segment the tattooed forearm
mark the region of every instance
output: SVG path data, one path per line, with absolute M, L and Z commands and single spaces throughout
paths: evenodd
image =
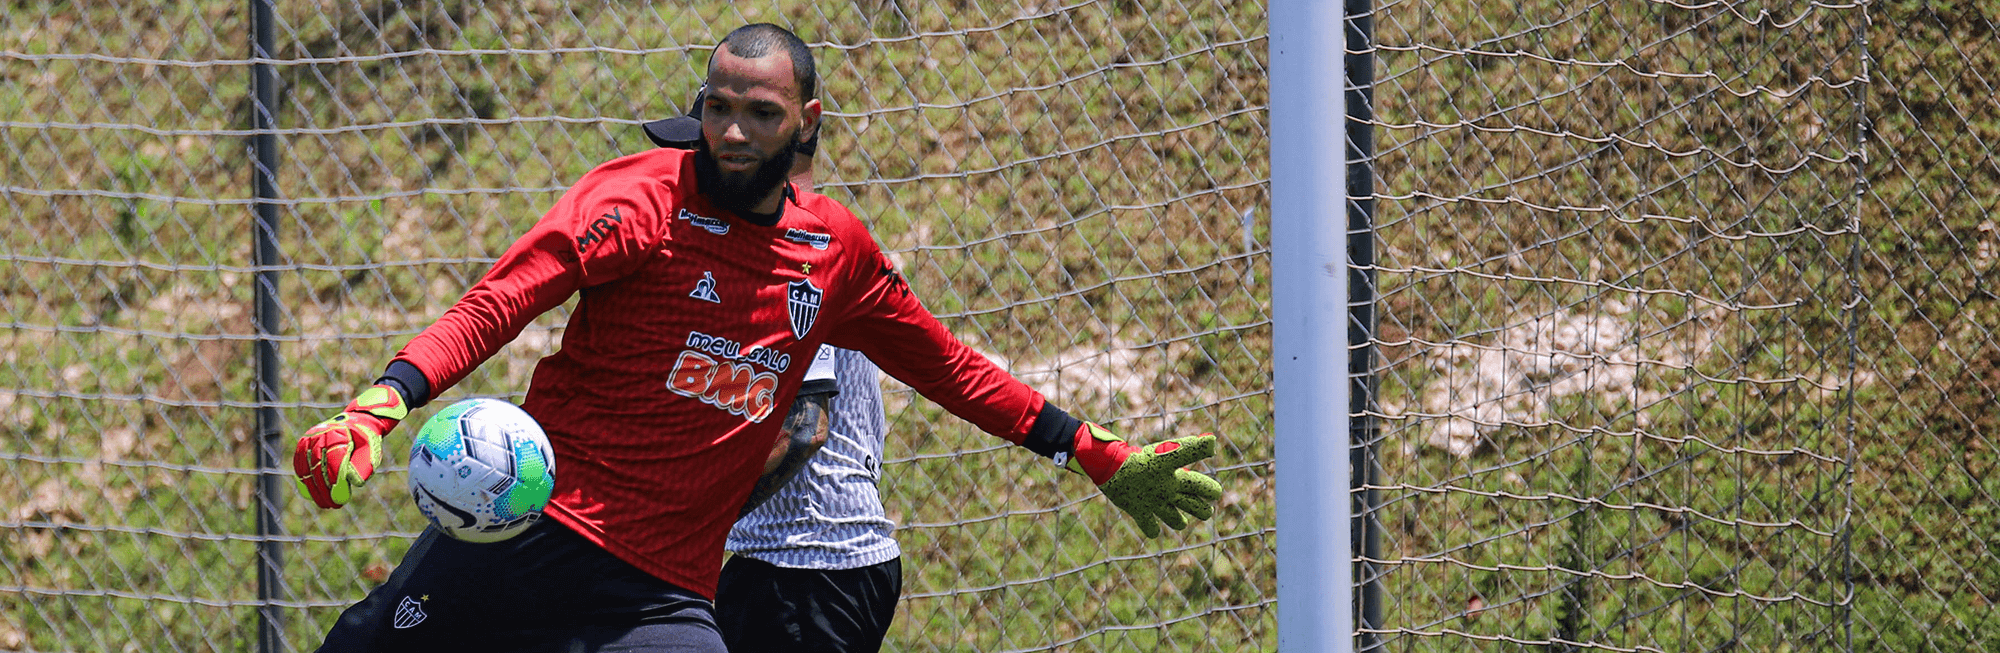
M 826 442 L 829 427 L 827 394 L 800 395 L 795 401 L 781 428 L 781 436 L 767 459 L 764 473 L 758 480 L 739 515 L 747 514 L 770 498 L 802 469 L 805 463 Z

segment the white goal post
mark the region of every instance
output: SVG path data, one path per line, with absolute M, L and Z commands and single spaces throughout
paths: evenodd
M 1354 635 L 1349 466 L 1348 288 L 1345 103 L 1344 11 L 1340 3 L 1305 0 L 1278 0 L 1270 5 L 1270 72 L 1274 399 L 1276 435 L 1278 635 L 1280 652 L 1289 653 L 1353 651 Z

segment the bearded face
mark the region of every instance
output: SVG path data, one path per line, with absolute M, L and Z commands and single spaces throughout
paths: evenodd
M 797 137 L 796 129 L 780 142 L 787 144 L 772 152 L 756 152 L 751 145 L 726 146 L 718 152 L 705 138 L 696 144 L 696 163 L 698 189 L 718 206 L 737 212 L 751 212 L 752 208 L 778 190 L 787 180 L 797 151 L 789 146 Z M 721 164 L 725 158 L 734 164 L 726 171 Z M 754 167 L 748 170 L 741 169 L 743 164 L 754 161 Z
M 816 123 L 821 111 L 820 103 L 807 92 L 809 75 L 801 75 L 789 52 L 782 48 L 751 48 L 740 54 L 736 45 L 724 44 L 711 59 L 702 108 L 702 141 L 698 145 L 695 159 L 698 189 L 717 205 L 741 214 L 766 214 L 780 207 L 780 191 L 791 173 L 798 136 Z

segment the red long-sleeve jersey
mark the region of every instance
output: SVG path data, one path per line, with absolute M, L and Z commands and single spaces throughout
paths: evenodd
M 714 206 L 696 191 L 692 152 L 662 148 L 609 161 L 584 176 L 444 316 L 413 339 L 397 356 L 421 369 L 436 396 L 516 337 L 532 319 L 582 292 L 557 352 L 538 362 L 523 406 L 548 432 L 558 460 L 556 490 L 546 513 L 635 567 L 712 598 L 724 541 L 778 434 L 778 430 L 814 354 L 823 342 L 864 352 L 886 372 L 987 432 L 1020 444 L 1045 404 L 1041 396 L 950 335 L 909 290 L 863 225 L 842 204 L 812 193 L 789 194 L 776 224 L 758 225 Z

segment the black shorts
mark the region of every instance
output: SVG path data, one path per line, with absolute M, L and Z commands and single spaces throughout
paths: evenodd
M 895 614 L 901 588 L 900 558 L 858 569 L 830 570 L 784 568 L 743 556 L 734 556 L 724 566 L 718 588 L 715 615 L 724 640 L 732 651 L 798 651 L 845 653 L 878 651 Z
M 641 571 L 552 520 L 545 519 L 522 534 L 497 544 L 463 543 L 426 528 L 386 582 L 343 613 L 318 651 L 592 651 L 603 650 L 720 653 L 725 652 L 709 601 L 695 593 Z

